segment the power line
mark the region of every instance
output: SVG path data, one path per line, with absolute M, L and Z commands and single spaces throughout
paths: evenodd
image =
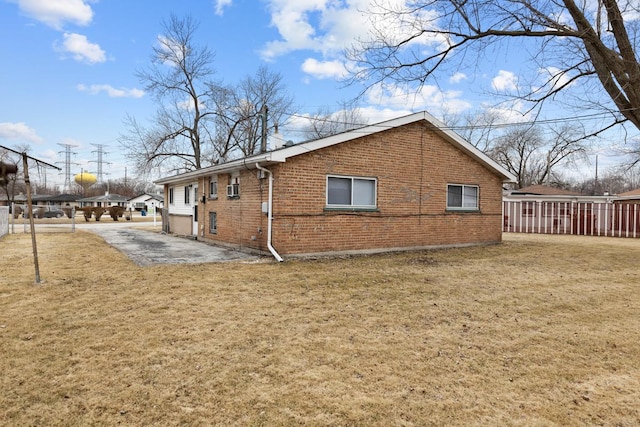
M 494 128 L 505 128 L 509 127 L 542 124 L 565 123 L 597 119 L 604 119 L 612 115 L 608 113 L 593 113 L 584 115 L 527 121 L 519 121 L 490 124 L 468 125 L 444 125 L 443 129 L 454 130 L 469 130 L 489 127 Z M 370 126 L 369 124 L 353 123 L 338 120 L 334 120 L 325 117 L 315 118 L 311 116 L 307 116 L 296 113 L 287 113 L 291 117 L 295 117 L 311 121 L 318 121 L 347 126 L 353 126 L 358 127 L 352 130 L 357 132 L 357 128 Z M 374 124 L 378 127 L 385 127 L 382 125 Z M 295 130 L 287 126 L 291 131 L 297 131 Z

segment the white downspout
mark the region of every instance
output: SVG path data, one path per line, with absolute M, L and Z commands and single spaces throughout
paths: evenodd
M 273 255 L 277 261 L 282 262 L 285 260 L 281 257 L 272 245 L 272 213 L 273 191 L 273 176 L 271 171 L 267 169 L 256 163 L 256 168 L 267 173 L 269 177 L 268 200 L 268 204 L 267 211 L 268 219 L 267 242 L 267 246 L 269 250 Z

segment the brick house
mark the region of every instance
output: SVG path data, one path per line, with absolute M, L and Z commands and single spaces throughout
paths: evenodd
M 501 242 L 503 182 L 514 182 L 515 177 L 424 111 L 324 138 L 292 145 L 288 144 L 253 156 L 158 180 L 164 187 L 167 212 L 164 224 L 169 232 L 198 236 L 200 240 L 271 254 L 281 261 L 281 255 L 363 253 L 445 246 L 488 244 Z

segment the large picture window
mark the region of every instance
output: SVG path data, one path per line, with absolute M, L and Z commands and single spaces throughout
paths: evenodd
M 447 209 L 458 210 L 476 210 L 479 208 L 478 197 L 478 186 L 468 185 L 449 184 L 447 187 Z
M 334 176 L 327 176 L 327 206 L 338 208 L 356 208 L 369 209 L 376 208 L 376 188 L 377 180 L 374 178 L 365 178 Z

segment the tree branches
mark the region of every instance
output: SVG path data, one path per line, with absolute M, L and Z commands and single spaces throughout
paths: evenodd
M 526 39 L 535 42 L 530 58 L 538 67 L 530 67 L 529 87 L 521 86 L 518 92 L 502 94 L 538 106 L 551 99 L 558 100 L 559 95 L 572 91 L 573 107 L 596 106 L 610 113 L 614 111 L 613 122 L 629 122 L 640 130 L 640 64 L 637 57 L 640 19 L 637 6 L 630 0 L 603 0 L 577 3 L 572 0 L 538 1 L 530 0 L 416 0 L 400 6 L 390 7 L 387 2 L 378 1 L 368 14 L 375 28 L 369 39 L 361 40 L 346 52 L 347 56 L 354 63 L 351 82 L 362 81 L 369 87 L 385 81 L 419 86 L 417 90 L 429 80 L 437 81 L 438 77 L 474 67 L 490 46 L 505 47 L 510 40 Z M 596 80 L 600 91 L 584 90 L 585 84 L 589 87 Z M 541 71 L 548 73 L 546 79 Z
M 256 74 L 247 76 L 238 85 L 226 85 L 214 80 L 213 63 L 215 56 L 211 50 L 197 45 L 195 35 L 198 26 L 192 18 L 179 19 L 173 16 L 163 23 L 163 35 L 158 38 L 158 45 L 154 46 L 149 66 L 136 74 L 144 84 L 146 91 L 154 98 L 158 105 L 155 116 L 147 126 L 142 125 L 131 114 L 125 117 L 127 132 L 119 138 L 121 145 L 141 173 L 161 166 L 165 172 L 177 172 L 197 169 L 238 156 L 253 155 L 259 146 L 260 130 L 260 110 L 267 105 L 275 121 L 282 123 L 293 102 L 291 97 L 287 94 L 280 74 L 271 72 L 265 67 L 261 67 Z

